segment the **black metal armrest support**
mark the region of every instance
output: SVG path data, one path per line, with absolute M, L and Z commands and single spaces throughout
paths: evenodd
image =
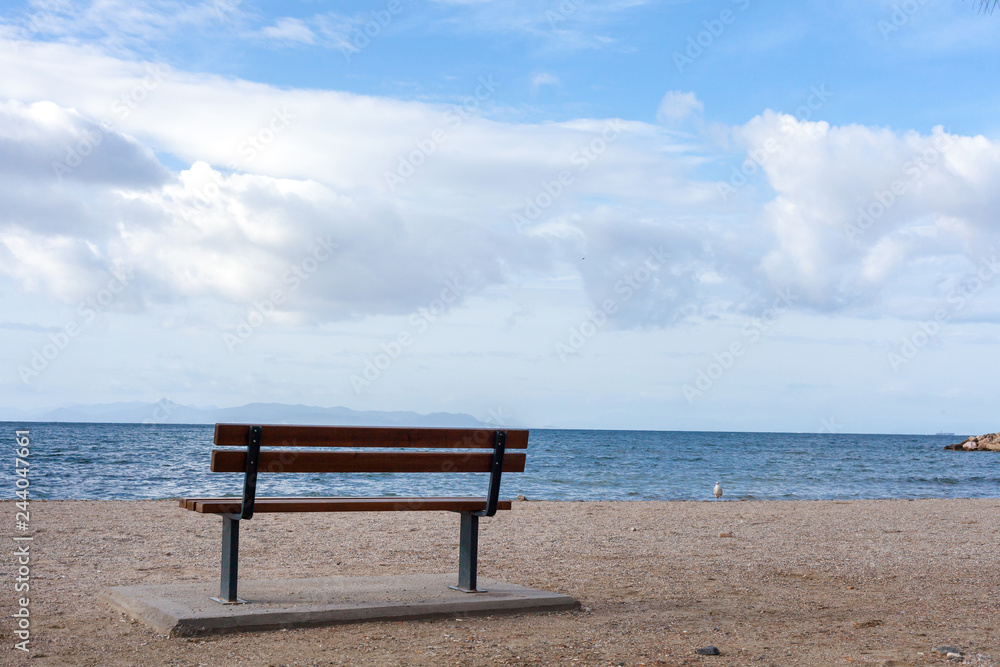
M 449 588 L 469 593 L 483 592 L 477 588 L 478 542 L 478 521 L 480 516 L 491 517 L 497 512 L 505 449 L 506 431 L 496 430 L 494 436 L 494 449 L 485 509 L 480 511 L 461 513 L 459 568 L 459 578 L 458 585 Z
M 497 510 L 505 450 L 506 431 L 496 430 L 494 438 L 494 452 L 490 475 L 490 479 L 487 497 L 487 505 L 485 510 L 473 513 L 477 516 L 483 516 L 490 517 L 494 516 Z
M 252 426 L 249 432 L 247 450 L 246 468 L 241 512 L 239 518 L 244 519 L 249 519 L 253 517 L 261 440 L 262 426 Z
M 244 519 L 249 519 L 253 517 L 261 439 L 261 426 L 251 426 L 247 446 L 247 454 L 241 512 L 223 515 L 220 597 L 210 599 L 223 604 L 242 604 L 246 602 L 237 596 L 239 539 L 239 522 Z

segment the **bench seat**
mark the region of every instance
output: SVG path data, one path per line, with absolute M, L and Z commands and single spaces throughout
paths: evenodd
M 394 497 L 298 497 L 292 498 L 260 497 L 255 499 L 254 513 L 390 511 L 484 511 L 487 507 L 487 500 L 482 497 Z M 188 498 L 180 500 L 180 507 L 205 514 L 238 514 L 241 510 L 242 499 L 237 497 L 223 498 Z M 498 500 L 497 510 L 511 510 L 511 500 Z

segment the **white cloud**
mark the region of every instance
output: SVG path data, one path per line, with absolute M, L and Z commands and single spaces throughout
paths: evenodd
M 704 103 L 696 98 L 696 94 L 692 92 L 668 91 L 663 97 L 657 110 L 657 121 L 669 125 L 674 125 L 704 111 Z
M 275 24 L 261 29 L 258 33 L 263 37 L 272 40 L 282 42 L 296 42 L 304 44 L 313 44 L 315 40 L 315 36 L 311 29 L 301 20 L 295 18 L 285 17 L 277 20 Z
M 353 44 L 351 40 L 359 40 L 359 33 L 358 20 L 331 12 L 312 17 L 317 30 L 324 38 L 324 43 L 330 48 L 336 49 L 346 54 L 352 54 L 361 51 L 360 47 Z
M 762 258 L 759 267 L 771 284 L 798 284 L 811 304 L 822 309 L 855 309 L 879 302 L 881 311 L 916 318 L 927 314 L 913 310 L 914 302 L 926 310 L 943 297 L 934 286 L 945 267 L 953 267 L 955 257 L 962 259 L 967 270 L 1000 246 L 1000 227 L 996 214 L 1000 207 L 1000 195 L 989 185 L 1000 177 L 1000 145 L 985 138 L 951 135 L 938 126 L 928 135 L 855 125 L 837 127 L 767 112 L 741 127 L 737 133 L 754 151 L 769 143 L 775 150 L 764 152 L 762 170 L 775 196 L 763 206 L 761 221 L 774 234 L 775 244 Z
M 516 33 L 545 44 L 546 48 L 569 50 L 617 48 L 625 50 L 631 47 L 622 47 L 619 40 L 602 33 L 638 7 L 648 4 L 645 0 L 626 0 L 596 4 L 577 0 L 567 0 L 557 3 L 525 3 L 514 0 L 494 0 L 481 2 L 474 0 L 439 0 L 434 4 L 446 6 L 454 10 L 454 14 L 438 22 L 459 32 L 484 33 Z
M 511 233 L 497 233 L 484 224 L 454 216 L 447 211 L 403 210 L 384 197 L 368 192 L 340 193 L 316 181 L 247 174 L 224 174 L 201 162 L 173 177 L 157 163 L 151 152 L 116 132 L 103 129 L 75 112 L 47 102 L 29 105 L 13 102 L 0 106 L 0 167 L 6 172 L 2 187 L 5 205 L 0 217 L 0 252 L 5 260 L 1 270 L 29 292 L 70 304 L 97 290 L 115 266 L 133 266 L 131 299 L 118 302 L 119 309 L 200 297 L 242 306 L 287 286 L 286 275 L 322 244 L 325 265 L 298 288 L 297 301 L 283 308 L 311 312 L 309 319 L 343 319 L 371 313 L 405 313 L 430 301 L 450 278 L 459 281 L 470 293 L 504 280 L 509 271 L 544 262 L 541 243 L 528 239 L 516 242 Z M 50 166 L 84 138 L 99 135 L 100 139 L 69 174 L 57 175 Z
M 128 137 L 108 131 L 74 111 L 45 101 L 27 105 L 13 101 L 0 104 L 0 197 L 4 204 L 0 218 L 0 251 L 5 256 L 0 269 L 30 292 L 72 302 L 107 280 L 108 271 L 118 263 L 106 255 L 106 240 L 122 216 L 120 191 L 138 192 L 161 188 L 171 177 L 149 150 Z M 140 211 L 132 211 L 131 215 L 140 220 Z
M 533 92 L 537 92 L 540 87 L 546 85 L 557 86 L 561 84 L 559 77 L 550 73 L 546 73 L 542 72 L 532 77 L 531 86 Z
M 122 308 L 197 298 L 238 306 L 268 294 L 321 238 L 337 245 L 337 251 L 282 310 L 301 319 L 333 321 L 373 314 L 405 313 L 425 304 L 453 277 L 468 285 L 468 296 L 530 276 L 575 275 L 593 305 L 620 296 L 616 286 L 659 248 L 669 257 L 631 296 L 613 326 L 655 326 L 737 310 L 778 288 L 793 287 L 808 307 L 861 313 L 880 301 L 894 314 L 919 318 L 941 293 L 941 273 L 974 265 L 997 236 L 995 183 L 1000 175 L 1000 146 L 983 137 L 905 133 L 861 126 L 834 127 L 767 112 L 731 132 L 750 153 L 770 140 L 774 148 L 759 167 L 772 192 L 764 201 L 748 187 L 727 203 L 717 197 L 717 184 L 703 179 L 715 149 L 695 144 L 681 145 L 662 127 L 638 122 L 592 119 L 530 125 L 487 121 L 476 110 L 324 91 L 284 90 L 244 81 L 172 71 L 124 116 L 112 111 L 147 75 L 145 66 L 55 44 L 31 44 L 18 56 L 0 53 L 0 98 L 53 100 L 31 104 L 13 101 L 0 107 L 0 168 L 8 175 L 0 185 L 6 206 L 0 217 L 6 274 L 25 289 L 70 303 L 118 264 L 135 266 L 135 284 Z M 87 135 L 100 131 L 102 143 L 61 181 L 50 166 Z M 695 94 L 675 92 L 665 97 L 665 114 L 674 118 L 701 111 Z M 859 230 L 859 210 L 870 211 L 898 179 L 903 189 Z M 162 167 L 153 150 L 192 166 L 172 174 Z M 409 165 L 404 178 L 390 188 L 385 177 Z M 514 214 L 530 218 L 520 230 L 511 222 Z
M 17 22 L 7 25 L 16 27 L 15 38 L 29 40 L 37 37 L 95 41 L 107 50 L 118 53 L 145 52 L 152 42 L 158 42 L 183 30 L 202 28 L 241 17 L 240 0 L 210 0 L 206 2 L 184 2 L 177 0 L 105 0 L 86 3 L 64 2 L 51 2 L 36 0 Z

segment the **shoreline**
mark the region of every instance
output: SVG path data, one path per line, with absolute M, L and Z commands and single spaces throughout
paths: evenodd
M 684 504 L 712 504 L 735 503 L 746 504 L 769 503 L 861 503 L 869 502 L 968 501 L 1000 501 L 1000 490 L 996 496 L 982 497 L 915 497 L 911 498 L 893 497 L 839 498 L 798 498 L 780 499 L 758 498 L 737 498 L 673 499 L 669 500 L 653 499 L 636 499 L 632 500 L 610 499 L 558 499 L 530 498 L 519 500 L 501 494 L 501 498 L 517 503 L 539 504 L 576 503 L 604 504 L 609 503 L 626 505 L 643 503 Z M 162 498 L 128 498 L 124 499 L 110 498 L 30 498 L 31 504 L 56 503 L 172 503 L 177 504 L 183 496 Z M 240 494 L 220 494 L 216 497 L 240 499 Z M 0 508 L 5 503 L 14 503 L 17 498 L 0 498 Z M 312 496 L 302 494 L 301 497 L 323 497 L 319 494 Z M 261 495 L 257 497 L 266 499 L 267 495 Z
M 121 615 L 96 598 L 101 589 L 117 585 L 217 581 L 221 520 L 181 509 L 174 500 L 32 500 L 32 665 L 210 664 L 456 664 L 460 665 L 569 663 L 584 665 L 628 664 L 829 665 L 862 662 L 886 665 L 955 664 L 932 651 L 936 646 L 956 646 L 983 665 L 1000 665 L 998 622 L 1000 499 L 963 499 L 591 501 L 522 501 L 480 524 L 480 576 L 572 595 L 584 605 L 582 611 L 403 623 L 382 622 L 188 640 L 161 636 Z M 261 514 L 243 525 L 240 578 L 264 579 L 450 572 L 457 568 L 458 519 L 451 513 Z M 10 517 L 0 530 L 9 545 L 14 534 L 14 500 L 0 501 Z M 11 586 L 0 597 L 0 614 L 9 619 L 17 602 Z M 5 623 L 3 663 L 21 662 Z M 722 657 L 698 656 L 695 648 L 717 645 Z

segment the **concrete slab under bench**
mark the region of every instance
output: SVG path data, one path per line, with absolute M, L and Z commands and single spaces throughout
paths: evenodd
M 218 592 L 218 582 L 126 586 L 107 589 L 101 596 L 113 606 L 162 633 L 178 636 L 269 630 L 371 621 L 419 620 L 474 615 L 487 615 L 576 610 L 580 603 L 572 597 L 482 578 L 478 583 L 483 592 L 468 593 L 450 589 L 458 575 L 451 573 L 389 576 L 333 577 L 263 581 L 242 580 L 239 595 L 247 604 L 224 605 L 211 600 Z

